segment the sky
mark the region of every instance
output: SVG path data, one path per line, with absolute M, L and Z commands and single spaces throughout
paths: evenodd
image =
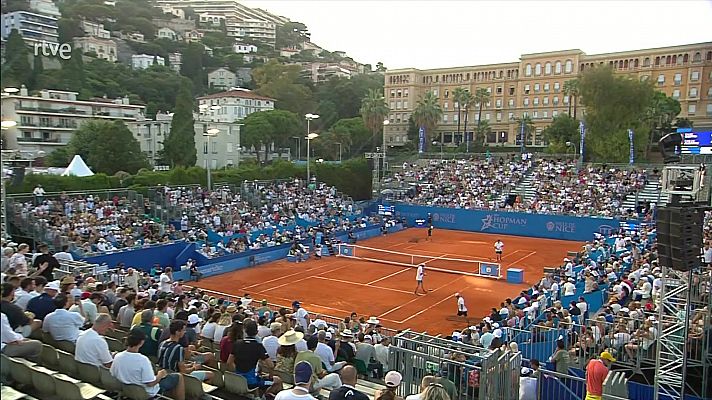
M 476 65 L 518 61 L 521 54 L 581 48 L 587 55 L 712 41 L 712 0 L 636 0 L 632 1 L 598 0 L 519 1 L 509 0 L 490 1 L 478 0 L 441 1 L 425 0 L 291 0 L 242 0 L 245 5 L 261 8 L 307 25 L 313 42 L 330 51 L 341 50 L 357 61 L 374 65 L 381 60 L 388 69 L 415 67 L 421 69 Z

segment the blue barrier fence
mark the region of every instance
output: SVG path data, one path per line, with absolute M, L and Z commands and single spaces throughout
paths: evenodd
M 610 218 L 581 217 L 484 210 L 473 210 L 407 205 L 394 203 L 396 216 L 406 218 L 409 226 L 415 226 L 415 219 L 426 219 L 430 212 L 435 229 L 436 228 L 498 234 L 580 241 L 590 241 L 594 233 L 607 235 L 620 228 L 620 220 Z M 375 205 L 369 211 L 374 212 Z
M 182 241 L 178 241 L 169 244 L 153 246 L 148 248 L 142 248 L 134 250 L 129 250 L 85 258 L 84 260 L 90 263 L 102 264 L 106 263 L 109 267 L 113 267 L 120 263 L 124 263 L 128 267 L 133 267 L 137 269 L 148 271 L 156 263 L 162 266 L 170 265 L 175 266 L 177 256 L 183 252 L 190 243 Z

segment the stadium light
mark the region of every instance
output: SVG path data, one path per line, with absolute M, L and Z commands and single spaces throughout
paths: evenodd
M 206 156 L 207 178 L 207 183 L 208 191 L 212 190 L 211 189 L 211 175 L 210 154 L 211 150 L 210 141 L 211 137 L 216 137 L 220 132 L 220 130 L 216 128 L 210 128 L 202 135 L 207 137 L 207 152 Z
M 318 134 L 310 132 L 310 124 L 311 120 L 318 119 L 320 115 L 309 113 L 305 114 L 305 118 L 307 122 L 307 134 L 306 138 L 307 142 L 307 186 L 309 185 L 310 179 L 310 153 L 309 155 L 310 149 L 310 141 L 315 138 L 319 136 Z

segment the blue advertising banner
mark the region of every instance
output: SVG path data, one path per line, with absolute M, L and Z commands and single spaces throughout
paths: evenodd
M 425 131 L 423 127 L 420 127 L 419 130 L 419 145 L 418 150 L 419 148 L 419 153 L 423 153 L 425 150 Z
M 592 239 L 593 233 L 607 235 L 619 228 L 620 223 L 617 219 L 537 214 L 482 210 L 470 210 L 407 205 L 397 204 L 396 209 L 396 215 L 407 219 L 409 226 L 417 226 L 416 220 L 427 218 L 428 212 L 432 214 L 433 224 L 435 228 L 510 235 L 580 241 L 587 241 Z
M 628 133 L 630 149 L 629 160 L 629 164 L 632 165 L 634 164 L 634 132 L 632 129 L 628 129 Z

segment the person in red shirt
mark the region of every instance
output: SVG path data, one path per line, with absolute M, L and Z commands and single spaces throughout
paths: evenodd
M 600 354 L 599 359 L 593 359 L 588 362 L 586 369 L 586 388 L 587 394 L 585 400 L 602 400 L 603 383 L 607 376 L 609 371 L 610 365 L 617 361 L 609 352 L 605 351 Z

